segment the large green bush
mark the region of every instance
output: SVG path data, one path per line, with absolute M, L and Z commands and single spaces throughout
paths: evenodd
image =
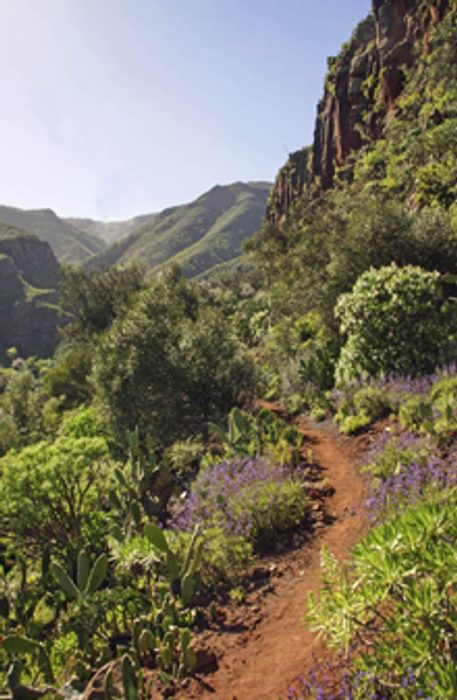
M 127 432 L 137 429 L 142 438 L 149 435 L 157 446 L 165 446 L 196 433 L 205 431 L 209 420 L 220 420 L 235 403 L 240 392 L 251 387 L 254 375 L 253 365 L 233 337 L 228 322 L 214 311 L 199 305 L 197 295 L 182 279 L 172 283 L 158 283 L 143 293 L 136 305 L 125 318 L 117 319 L 99 342 L 95 356 L 93 377 L 100 402 L 104 406 L 109 424 L 121 445 Z
M 39 555 L 48 547 L 60 557 L 72 556 L 82 544 L 97 545 L 106 530 L 106 498 L 103 494 L 109 483 L 108 446 L 104 437 L 75 437 L 70 435 L 59 437 L 53 444 L 42 441 L 18 451 L 12 450 L 0 461 L 0 526 L 5 542 L 17 551 L 26 550 L 28 554 Z
M 431 371 L 455 357 L 456 345 L 453 333 L 456 319 L 455 307 L 445 299 L 439 284 L 439 273 L 426 271 L 419 267 L 407 266 L 400 268 L 395 264 L 377 269 L 371 269 L 360 276 L 350 293 L 342 295 L 337 302 L 335 313 L 340 322 L 340 331 L 346 339 L 336 369 L 337 383 L 341 384 L 364 375 L 376 376 L 385 373 L 420 375 Z

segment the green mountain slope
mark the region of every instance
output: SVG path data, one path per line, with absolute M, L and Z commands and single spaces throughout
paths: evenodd
M 145 214 L 127 220 L 106 222 L 87 218 L 77 218 L 75 217 L 62 219 L 68 224 L 75 227 L 79 230 L 92 236 L 101 239 L 109 244 L 111 244 L 129 235 L 155 217 L 155 214 Z
M 80 264 L 105 249 L 105 244 L 101 239 L 83 231 L 79 231 L 76 227 L 61 219 L 50 209 L 28 210 L 5 206 L 0 206 L 0 222 L 33 234 L 50 245 L 58 260 L 65 263 Z
M 88 267 L 102 267 L 136 260 L 144 264 L 148 269 L 155 270 L 175 262 L 179 263 L 187 277 L 196 277 L 214 266 L 231 260 L 241 254 L 243 242 L 252 236 L 259 228 L 263 219 L 271 184 L 263 182 L 242 183 L 238 182 L 225 186 L 216 186 L 191 203 L 167 209 L 156 216 L 129 236 L 89 262 Z

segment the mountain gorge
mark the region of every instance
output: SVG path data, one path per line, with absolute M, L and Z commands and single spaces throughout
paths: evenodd
M 264 182 L 238 183 L 216 186 L 192 202 L 167 209 L 159 213 L 141 215 L 125 221 L 106 222 L 83 218 L 59 218 L 51 209 L 25 210 L 0 205 L 0 222 L 28 232 L 49 243 L 60 263 L 82 265 L 90 270 L 138 261 L 149 271 L 157 271 L 174 262 L 181 265 L 186 277 L 195 277 L 241 257 L 243 243 L 259 229 L 264 218 L 267 200 L 272 184 Z
M 82 218 L 72 217 L 63 219 L 66 223 L 91 236 L 97 237 L 109 244 L 111 244 L 127 236 L 145 224 L 155 216 L 154 214 L 147 214 L 137 216 L 127 220 L 107 222 L 88 218 Z
M 58 300 L 59 266 L 49 244 L 32 235 L 9 226 L 0 223 L 0 357 L 4 358 L 7 349 L 14 346 L 22 357 L 31 355 L 46 356 L 52 355 L 58 340 L 57 328 L 58 324 L 57 306 Z

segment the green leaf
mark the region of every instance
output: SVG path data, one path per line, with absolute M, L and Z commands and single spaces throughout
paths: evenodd
M 195 574 L 200 566 L 203 553 L 203 540 L 200 539 L 198 543 L 196 544 L 195 553 L 194 557 L 188 571 L 189 574 Z
M 169 547 L 167 541 L 163 532 L 158 526 L 152 523 L 148 523 L 145 527 L 145 534 L 148 539 L 153 546 L 160 551 L 164 553 L 168 553 Z
M 97 559 L 91 570 L 90 574 L 85 591 L 87 594 L 92 595 L 101 585 L 106 576 L 108 568 L 108 558 L 105 554 L 101 554 Z
M 0 616 L 6 618 L 6 620 L 9 616 L 9 612 L 10 608 L 8 599 L 6 596 L 2 596 L 1 598 L 0 596 Z
M 50 660 L 48 655 L 46 651 L 41 644 L 40 647 L 38 657 L 38 664 L 46 682 L 50 684 L 54 683 L 55 680 Z
M 121 663 L 121 674 L 124 693 L 124 698 L 127 700 L 137 700 L 138 696 L 137 689 L 135 667 L 134 669 L 133 663 L 129 655 L 125 654 L 122 658 Z
M 137 501 L 133 501 L 130 506 L 130 510 L 133 518 L 137 526 L 138 525 L 139 525 L 141 521 L 141 510 L 138 502 Z
M 118 467 L 114 468 L 114 473 L 118 481 L 124 488 L 128 489 L 128 483 L 126 478 L 122 470 Z
M 189 646 L 191 639 L 191 633 L 189 629 L 185 628 L 181 630 L 181 638 L 180 640 L 181 644 L 181 648 L 184 652 Z
M 48 574 L 50 566 L 50 556 L 51 556 L 49 547 L 46 547 L 43 552 L 42 554 L 41 563 L 41 574 L 43 578 Z
M 77 580 L 78 588 L 83 592 L 86 587 L 90 569 L 90 561 L 87 553 L 84 549 L 79 552 L 77 563 Z
M 111 490 L 108 495 L 109 498 L 113 506 L 118 510 L 122 510 L 123 506 L 118 494 L 113 490 Z
M 186 607 L 191 603 L 192 599 L 195 589 L 195 580 L 193 575 L 188 574 L 182 579 L 181 590 L 181 597 L 183 605 Z
M 173 581 L 179 577 L 179 572 L 177 559 L 173 552 L 169 551 L 167 553 L 167 568 Z
M 75 599 L 79 597 L 79 591 L 75 584 L 66 571 L 58 564 L 54 563 L 51 568 L 52 572 L 56 578 L 60 586 L 68 598 L 70 599 L 74 598 Z
M 2 643 L 5 650 L 8 654 L 25 654 L 46 653 L 42 644 L 34 640 L 16 635 L 10 635 L 5 637 Z
M 193 648 L 189 647 L 184 650 L 183 659 L 186 670 L 193 671 L 196 664 L 196 654 Z
M 225 442 L 227 437 L 227 433 L 226 432 L 223 428 L 212 422 L 208 422 L 208 432 L 211 434 L 217 435 L 219 437 Z

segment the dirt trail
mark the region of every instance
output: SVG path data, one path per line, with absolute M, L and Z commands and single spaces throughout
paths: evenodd
M 288 684 L 313 666 L 312 654 L 320 649 L 316 637 L 302 624 L 308 592 L 318 589 L 320 582 L 320 548 L 325 545 L 342 560 L 346 557 L 350 549 L 360 538 L 368 526 L 362 505 L 365 496 L 364 483 L 357 469 L 357 443 L 340 438 L 330 427 L 318 427 L 301 419 L 298 425 L 306 437 L 305 449 L 313 450 L 314 460 L 322 470 L 322 478 L 326 478 L 335 490 L 334 495 L 326 500 L 326 519 L 329 523 L 308 543 L 291 553 L 277 557 L 278 575 L 273 577 L 270 590 L 255 608 L 259 615 L 254 625 L 234 625 L 230 632 L 225 631 L 215 635 L 212 646 L 218 655 L 219 668 L 216 672 L 201 677 L 197 688 L 193 682 L 179 698 L 216 698 L 220 700 L 275 700 L 286 697 Z

